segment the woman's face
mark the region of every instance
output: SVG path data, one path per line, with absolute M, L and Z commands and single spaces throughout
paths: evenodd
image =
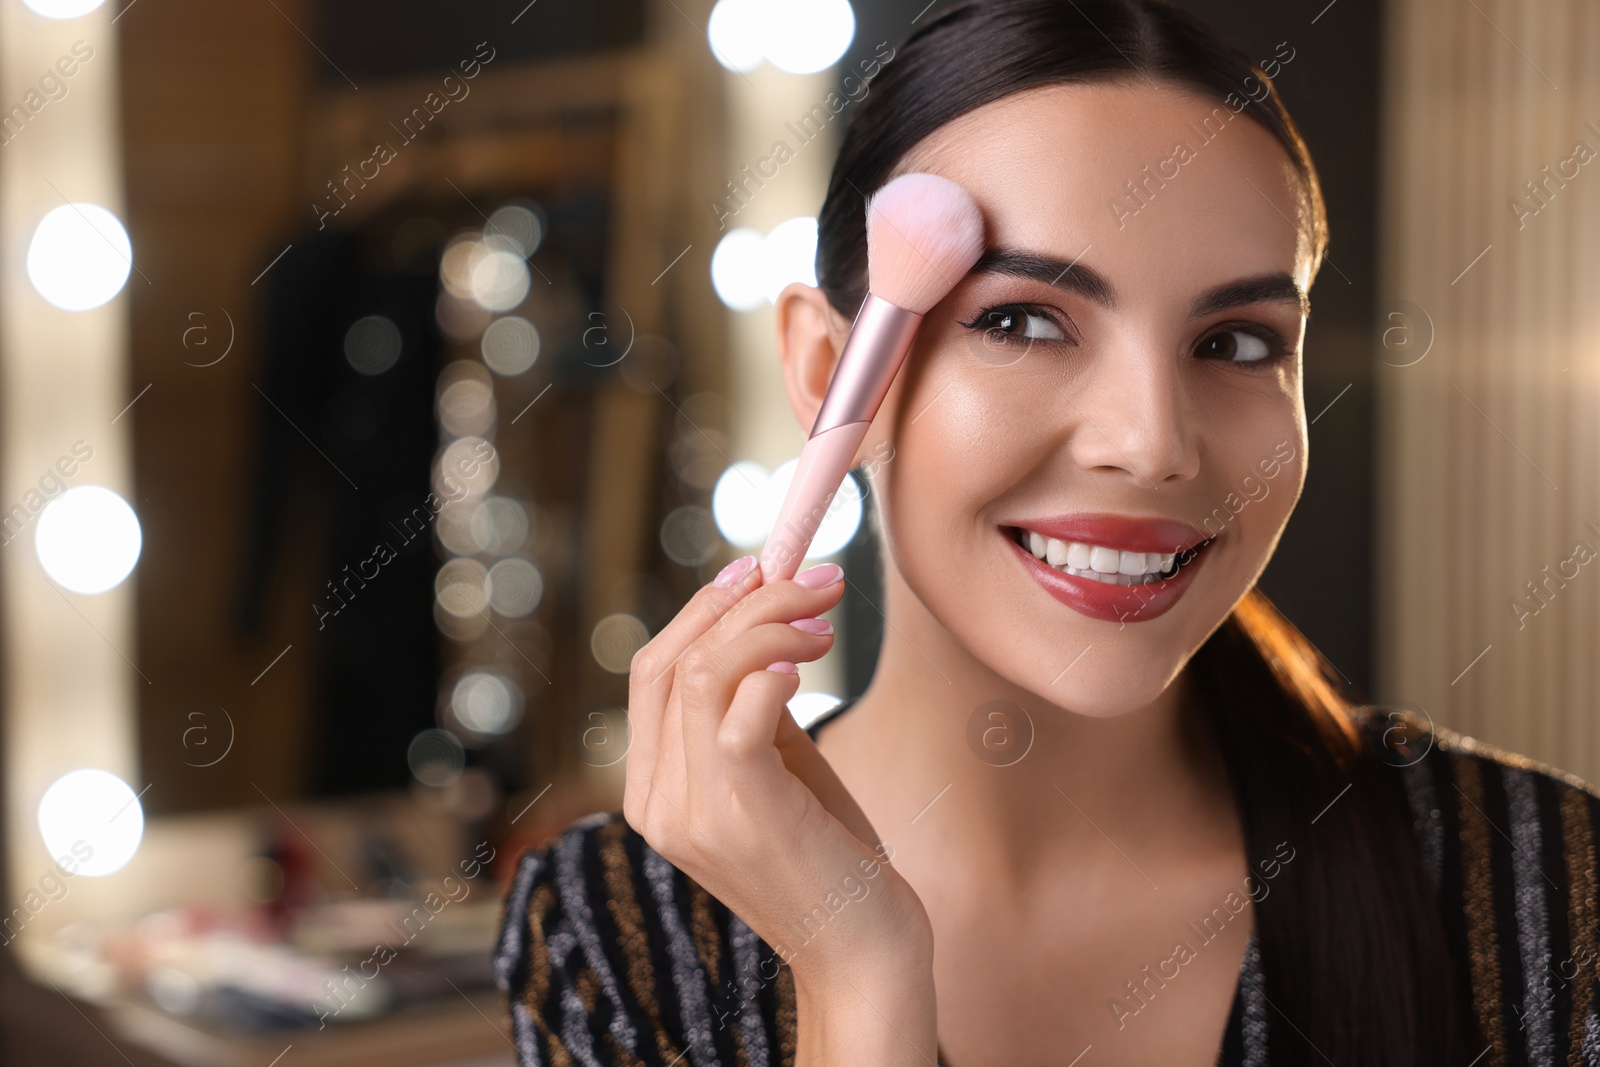
M 916 147 L 898 170 L 940 173 L 970 190 L 984 212 L 985 261 L 930 312 L 862 451 L 887 457 L 874 476 L 893 565 L 933 618 L 993 671 L 1050 702 L 1090 716 L 1113 716 L 1153 701 L 1256 580 L 1270 556 L 1303 486 L 1307 448 L 1300 357 L 1312 253 L 1290 158 L 1268 132 L 1230 106 L 1181 89 L 1137 84 L 1051 87 L 1008 97 L 955 119 Z M 1165 555 L 1188 562 L 1160 577 Z

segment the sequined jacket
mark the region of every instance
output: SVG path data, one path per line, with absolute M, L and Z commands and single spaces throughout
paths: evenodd
M 790 1067 L 796 1054 L 796 1009 L 791 974 L 768 945 L 728 908 L 654 851 L 616 812 L 592 814 L 520 858 L 508 893 L 494 963 L 520 1061 L 526 1067 L 642 1063 L 654 1067 Z M 1440 727 L 1413 743 L 1425 755 L 1399 767 L 1424 862 L 1437 891 L 1446 932 L 1485 1052 L 1474 1065 L 1600 1065 L 1600 929 L 1597 925 L 1595 843 L 1600 792 L 1573 776 Z M 1217 1063 L 1260 1067 L 1268 1062 L 1268 1024 L 1259 947 L 1251 931 Z

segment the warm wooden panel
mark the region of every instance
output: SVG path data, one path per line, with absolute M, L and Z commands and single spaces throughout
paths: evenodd
M 1594 779 L 1600 778 L 1600 734 L 1594 727 L 1600 680 L 1600 487 L 1596 485 L 1600 375 L 1600 11 L 1591 1 L 1401 0 L 1391 8 L 1384 188 L 1384 310 L 1407 314 L 1383 325 L 1432 331 L 1432 349 L 1420 360 L 1378 343 L 1379 420 L 1379 697 L 1420 705 L 1435 720 Z

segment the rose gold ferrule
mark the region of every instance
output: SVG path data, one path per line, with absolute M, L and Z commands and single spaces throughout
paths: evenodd
M 811 433 L 812 437 L 837 426 L 871 420 L 879 407 L 910 347 L 923 316 L 899 307 L 869 292 L 858 313 Z

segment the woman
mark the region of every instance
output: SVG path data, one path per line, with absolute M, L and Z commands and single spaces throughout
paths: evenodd
M 1593 793 L 1584 783 L 1405 716 L 1354 707 L 1319 654 L 1254 588 L 1304 484 L 1307 443 L 1300 356 L 1309 291 L 1328 239 L 1319 186 L 1305 147 L 1263 71 L 1192 18 L 1156 0 L 975 0 L 918 29 L 878 77 L 848 126 L 819 221 L 818 287 L 789 286 L 776 307 L 785 380 L 800 425 L 810 427 L 867 281 L 863 197 L 900 172 L 938 172 L 971 190 L 985 214 L 986 255 L 929 316 L 866 441 L 883 565 L 885 636 L 873 682 L 859 699 L 803 732 L 784 711 L 803 663 L 832 647 L 824 614 L 845 589 L 833 564 L 764 587 L 749 557 L 719 574 L 633 660 L 625 810 L 591 816 L 519 861 L 496 962 L 524 1063 L 754 1064 L 1289 1063 L 1597 1063 Z

